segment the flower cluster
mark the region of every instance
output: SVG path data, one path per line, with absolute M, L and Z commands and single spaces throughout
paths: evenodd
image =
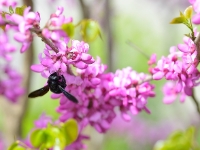
M 42 34 L 47 38 L 51 39 L 57 47 L 61 48 L 61 47 L 65 46 L 65 42 L 66 43 L 68 43 L 69 39 L 69 38 L 66 34 L 62 29 L 62 25 L 65 24 L 70 23 L 74 20 L 71 17 L 67 18 L 63 15 L 62 16 L 64 9 L 63 7 L 58 7 L 57 11 L 55 13 L 51 14 L 50 18 L 43 29 L 42 30 Z M 61 40 L 61 36 L 63 38 L 64 36 L 64 40 Z M 62 45 L 63 43 L 64 45 Z
M 16 102 L 19 98 L 21 96 L 25 93 L 25 90 L 21 87 L 22 81 L 22 76 L 16 71 L 18 70 L 14 70 L 11 65 L 11 61 L 13 60 L 12 55 L 17 49 L 16 48 L 13 44 L 11 44 L 9 37 L 8 28 L 9 30 L 9 25 L 1 28 L 0 29 L 0 60 L 1 58 L 0 67 L 1 71 L 0 84 L 0 95 L 2 95 L 12 102 Z M 16 2 L 8 1 L 2 1 L 2 5 L 8 7 L 8 5 L 14 7 L 16 4 Z M 2 24 L 4 23 L 1 17 L 0 21 Z M 8 18 L 11 16 L 7 16 Z M 2 13 L 1 11 L 0 14 Z
M 3 68 L 0 69 L 4 72 L 0 73 L 2 74 L 4 73 L 5 78 L 1 78 L 0 81 L 0 95 L 2 95 L 6 97 L 6 98 L 12 102 L 16 102 L 19 98 L 19 97 L 25 93 L 25 90 L 24 89 L 20 87 L 21 81 L 22 83 L 22 78 L 20 74 L 15 70 L 13 69 L 9 66 L 6 66 Z
M 75 67 L 82 69 L 87 68 L 88 64 L 90 64 L 94 62 L 94 61 L 93 57 L 89 54 L 87 53 L 89 49 L 89 45 L 87 43 L 76 41 L 78 40 L 72 40 L 71 44 L 71 48 L 66 45 L 69 43 L 65 43 L 65 46 L 62 47 L 63 49 L 60 48 L 58 53 L 54 52 L 50 47 L 46 46 L 46 47 L 44 50 L 44 57 L 42 57 L 42 52 L 39 56 L 40 62 L 40 64 L 34 65 L 31 66 L 31 69 L 36 72 L 41 72 L 41 73 L 44 77 L 48 77 L 51 73 L 55 72 L 59 72 L 62 74 L 67 72 L 67 69 L 69 69 L 69 65 L 73 65 Z
M 39 13 L 29 12 L 31 8 L 29 7 L 27 7 L 24 11 L 23 16 L 16 14 L 15 13 L 10 16 L 6 17 L 14 23 L 17 24 L 16 32 L 14 36 L 14 39 L 17 41 L 22 43 L 22 46 L 20 52 L 22 53 L 26 51 L 29 47 L 32 42 L 33 38 L 33 33 L 29 30 L 33 28 L 38 30 L 40 21 L 40 17 Z
M 80 102 L 77 104 L 71 103 L 64 95 L 60 95 L 60 105 L 57 110 L 61 114 L 60 121 L 64 122 L 70 118 L 75 118 L 79 122 L 85 126 L 89 124 L 95 128 L 99 133 L 106 132 L 109 128 L 111 123 L 116 115 L 115 109 L 118 108 L 121 112 L 122 115 L 125 120 L 129 120 L 131 116 L 127 115 L 129 110 L 132 114 L 136 114 L 143 110 L 149 113 L 150 112 L 147 107 L 147 98 L 152 97 L 156 94 L 153 92 L 154 86 L 147 82 L 146 83 L 147 75 L 143 74 L 144 73 L 139 74 L 134 71 L 129 67 L 122 70 L 117 70 L 116 73 L 104 73 L 107 67 L 100 62 L 100 58 L 98 58 L 96 62 L 90 65 L 85 69 L 77 69 L 78 76 L 73 78 L 80 77 L 76 81 L 80 82 L 67 82 L 67 86 L 65 90 L 76 96 Z M 59 98 L 54 96 L 52 97 Z
M 177 51 L 176 47 L 171 47 L 170 50 L 170 54 L 166 57 L 163 56 L 157 63 L 156 67 L 152 69 L 151 70 L 152 75 L 154 80 L 159 80 L 163 78 L 167 80 L 171 80 L 172 82 L 171 83 L 167 83 L 165 87 L 164 88 L 163 87 L 165 96 L 164 101 L 165 103 L 169 103 L 173 102 L 176 98 L 176 95 L 180 93 L 181 95 L 181 101 L 183 102 L 185 99 L 186 95 L 191 96 L 193 87 L 200 85 L 198 81 L 200 77 L 200 73 L 197 68 L 198 63 L 196 46 L 192 40 L 188 37 L 184 37 L 184 44 L 179 44 L 178 47 L 177 45 L 178 49 Z
M 95 61 L 93 57 L 88 53 L 89 47 L 87 43 L 76 40 L 71 40 L 65 32 L 61 28 L 62 24 L 73 22 L 71 18 L 66 18 L 62 14 L 64 9 L 60 7 L 50 18 L 42 30 L 39 26 L 40 16 L 39 18 L 39 13 L 28 12 L 30 8 L 25 9 L 24 17 L 20 17 L 21 21 L 21 26 L 20 24 L 17 29 L 19 35 L 17 41 L 21 41 L 23 45 L 29 45 L 32 40 L 32 33 L 33 29 L 40 29 L 42 36 L 40 35 L 43 39 L 48 39 L 43 52 L 39 54 L 40 64 L 37 64 L 30 66 L 33 71 L 41 73 L 42 76 L 46 78 L 52 73 L 57 72 L 65 77 L 67 86 L 65 90 L 76 97 L 80 103 L 75 104 L 68 100 L 64 94 L 52 94 L 52 98 L 60 98 L 60 106 L 56 109 L 61 115 L 59 119 L 60 122 L 64 122 L 71 118 L 78 120 L 80 133 L 78 139 L 69 147 L 76 149 L 85 147 L 81 142 L 84 139 L 88 139 L 88 137 L 81 134 L 82 130 L 88 125 L 93 126 L 99 133 L 105 133 L 110 127 L 110 125 L 116 116 L 116 109 L 118 109 L 125 120 L 130 120 L 130 113 L 134 115 L 143 110 L 150 114 L 150 112 L 147 106 L 148 98 L 155 96 L 154 90 L 154 86 L 148 82 L 149 78 L 146 74 L 133 71 L 130 67 L 120 70 L 118 70 L 114 73 L 105 73 L 107 66 L 102 64 L 100 58 Z M 36 122 L 36 127 L 41 128 L 46 127 L 47 123 L 52 120 L 43 116 L 41 120 Z M 18 16 L 12 15 L 12 21 L 19 24 L 16 20 Z M 28 46 L 22 46 L 21 52 L 24 52 Z M 20 37 L 23 36 L 26 35 L 27 39 Z M 75 71 L 72 67 L 76 67 Z
M 1 57 L 6 61 L 11 61 L 12 59 L 12 55 L 10 54 L 16 51 L 16 47 L 14 46 L 10 43 L 9 44 L 9 39 L 7 34 L 5 32 L 1 31 L 0 32 L 0 46 L 1 44 L 0 51 L 0 57 Z

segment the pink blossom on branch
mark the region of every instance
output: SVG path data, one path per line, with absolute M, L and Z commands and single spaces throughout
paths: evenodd
M 115 74 L 113 73 L 105 73 L 106 66 L 101 64 L 100 58 L 98 58 L 96 62 L 92 64 L 88 65 L 87 69 L 78 69 L 77 72 L 78 73 L 77 77 L 80 76 L 82 81 L 78 84 L 71 84 L 67 83 L 68 85 L 65 90 L 76 96 L 79 101 L 78 104 L 71 103 L 64 95 L 60 95 L 60 106 L 56 109 L 61 114 L 60 121 L 64 122 L 70 118 L 74 118 L 80 123 L 84 122 L 86 126 L 89 124 L 95 128 L 99 133 L 106 132 L 110 127 L 110 125 L 116 115 L 115 110 L 117 107 L 121 111 L 122 115 L 125 120 L 129 120 L 130 117 L 126 118 L 125 115 L 128 116 L 129 112 L 135 115 L 136 114 L 143 110 L 149 113 L 150 112 L 147 107 L 147 101 L 149 97 L 154 97 L 155 93 L 153 92 L 154 86 L 149 83 L 145 81 L 147 76 L 143 73 L 139 74 L 134 71 L 129 67 L 122 70 L 117 70 Z M 140 84 L 142 80 L 144 83 Z
M 171 84 L 166 84 L 164 91 L 165 96 L 164 99 L 164 103 L 170 103 L 174 101 L 176 97 L 177 94 L 181 94 L 181 101 L 182 103 L 185 99 L 185 95 L 190 96 L 192 95 L 192 88 L 200 84 L 199 83 L 200 73 L 197 68 L 198 63 L 196 46 L 193 41 L 189 38 L 188 37 L 184 37 L 184 44 L 180 44 L 177 46 L 179 50 L 176 49 L 176 47 L 171 47 L 170 50 L 170 54 L 166 57 L 163 56 L 160 60 L 158 60 L 157 64 L 151 71 L 154 80 L 159 80 L 163 78 L 167 80 L 171 80 L 171 81 L 175 82 L 175 86 L 171 86 Z
M 68 43 L 65 43 L 65 45 L 58 53 L 54 52 L 51 48 L 46 45 L 46 47 L 44 50 L 44 57 L 42 57 L 42 52 L 39 56 L 40 62 L 41 64 L 33 65 L 32 64 L 31 69 L 36 72 L 40 72 L 44 77 L 48 77 L 51 73 L 56 72 L 60 72 L 61 74 L 66 73 L 67 69 L 70 66 L 68 65 L 73 65 L 73 66 L 78 68 L 83 69 L 88 67 L 88 64 L 90 64 L 94 62 L 94 58 L 89 54 L 87 53 L 89 49 L 89 45 L 87 43 L 76 41 L 78 40 L 72 40 L 71 47 L 67 47 Z
M 20 52 L 22 53 L 26 51 L 29 47 L 32 42 L 33 38 L 32 31 L 31 33 L 30 29 L 33 28 L 39 29 L 40 18 L 40 14 L 39 13 L 29 12 L 31 8 L 29 7 L 27 7 L 24 11 L 23 17 L 17 14 L 12 14 L 9 19 L 12 19 L 10 20 L 18 25 L 17 31 L 14 36 L 15 40 L 22 43 L 22 46 Z

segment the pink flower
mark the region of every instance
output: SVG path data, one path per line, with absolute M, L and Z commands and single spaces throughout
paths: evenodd
M 22 53 L 26 51 L 29 47 L 33 39 L 33 36 L 31 31 L 29 30 L 32 28 L 37 28 L 39 27 L 40 17 L 39 13 L 29 12 L 30 8 L 31 7 L 27 7 L 24 11 L 24 15 L 22 16 L 16 14 L 12 14 L 10 18 L 14 23 L 18 24 L 18 31 L 14 36 L 15 40 L 22 43 L 22 46 L 20 52 Z
M 183 89 L 180 90 L 176 87 L 178 87 L 178 84 L 176 84 L 173 82 L 167 82 L 163 88 L 164 97 L 163 102 L 166 104 L 170 104 L 175 101 L 179 93 L 180 95 L 180 102 L 184 102 L 186 98 L 186 96 L 184 92 L 183 93 Z
M 52 14 L 51 14 L 50 18 L 46 24 L 42 31 L 43 36 L 44 36 L 49 39 L 53 41 L 54 41 L 55 45 L 58 47 L 62 46 L 63 43 L 61 39 L 60 41 L 61 37 L 62 39 L 64 38 L 68 41 L 65 41 L 65 43 L 67 42 L 68 43 L 69 42 L 69 38 L 63 30 L 62 27 L 63 24 L 71 23 L 74 20 L 71 17 L 67 18 L 63 15 L 62 14 L 64 10 L 64 8 L 62 7 L 58 7 L 56 12 Z M 66 48 L 65 46 L 64 48 Z
M 190 38 L 186 37 L 184 39 L 184 44 L 180 44 L 177 46 L 180 51 L 177 51 L 175 47 L 170 48 L 170 54 L 166 57 L 162 57 L 158 62 L 156 67 L 152 69 L 153 79 L 158 80 L 165 78 L 172 81 L 176 83 L 174 87 L 171 82 L 167 84 L 166 85 L 164 89 L 165 96 L 164 99 L 164 103 L 170 103 L 174 101 L 178 94 L 182 95 L 181 96 L 181 101 L 182 103 L 185 99 L 186 95 L 191 96 L 192 94 L 192 88 L 200 84 L 199 83 L 200 74 L 197 68 L 196 68 L 198 64 L 196 47 L 194 43 Z
M 15 7 L 17 5 L 17 1 L 13 0 L 3 0 L 0 2 L 0 6 L 1 5 L 8 7 L 10 6 Z
M 38 120 L 34 121 L 36 122 L 34 123 L 36 128 L 46 128 L 49 123 L 53 124 L 52 123 L 52 119 L 49 115 L 48 117 L 45 113 L 43 113 Z
M 115 108 L 121 109 L 121 113 L 125 114 L 129 111 L 134 114 L 136 114 L 143 110 L 149 113 L 150 112 L 146 106 L 148 97 L 154 97 L 155 93 L 153 92 L 154 86 L 153 86 L 147 82 L 140 84 L 143 81 L 145 81 L 147 76 L 143 73 L 139 74 L 134 71 L 129 67 L 122 70 L 117 70 L 115 74 L 111 73 L 105 73 L 106 66 L 101 64 L 99 57 L 96 62 L 92 64 L 88 65 L 87 69 L 77 69 L 77 77 L 81 77 L 82 80 L 79 85 L 75 84 L 68 84 L 65 90 L 74 95 L 75 95 L 79 102 L 78 104 L 71 103 L 64 95 L 60 95 L 60 105 L 56 110 L 61 114 L 60 121 L 63 122 L 70 118 L 74 118 L 80 123 L 84 121 L 86 125 L 90 124 L 92 126 L 99 132 L 102 133 L 106 132 L 110 127 L 111 122 L 112 122 L 116 115 Z
M 196 50 L 196 46 L 192 40 L 188 37 L 184 37 L 184 44 L 178 44 L 178 46 L 177 46 L 179 50 L 183 52 L 184 53 L 191 53 L 191 54 L 195 52 Z
M 156 63 L 156 54 L 152 54 L 149 61 L 148 60 L 148 65 L 152 65 Z
M 20 74 L 19 76 L 19 73 L 8 66 L 4 67 L 6 68 L 0 68 L 3 69 L 6 76 L 6 78 L 2 79 L 1 77 L 0 82 L 0 95 L 2 95 L 6 97 L 6 98 L 12 102 L 16 102 L 19 98 L 21 96 L 25 93 L 25 91 L 22 87 L 21 89 L 22 78 Z
M 87 43 L 76 41 L 72 41 L 72 47 L 69 47 L 68 49 L 67 44 L 69 43 L 62 43 L 65 44 L 65 49 L 61 49 L 58 53 L 56 53 L 53 51 L 47 46 L 44 50 L 44 57 L 42 57 L 42 54 L 39 55 L 40 63 L 39 65 L 33 65 L 32 64 L 31 69 L 36 72 L 41 72 L 41 73 L 44 77 L 48 77 L 51 73 L 55 72 L 59 72 L 62 74 L 66 73 L 67 69 L 70 66 L 68 65 L 72 65 L 80 69 L 84 69 L 88 67 L 88 64 L 92 64 L 94 62 L 94 58 L 89 54 L 87 54 L 89 47 Z M 92 81 L 95 82 L 97 81 Z
M 193 6 L 194 11 L 198 14 L 195 14 L 192 18 L 192 22 L 195 24 L 200 24 L 200 1 L 198 0 L 189 0 L 189 1 Z
M 12 54 L 15 50 L 16 52 L 16 47 L 9 43 L 9 40 L 7 35 L 4 31 L 4 33 L 0 34 L 0 46 L 1 44 L 0 49 L 0 57 L 2 57 L 7 61 L 11 61 L 12 59 L 11 52 Z

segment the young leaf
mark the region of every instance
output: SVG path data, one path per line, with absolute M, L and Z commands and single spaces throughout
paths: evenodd
M 71 119 L 69 119 L 66 123 L 62 124 L 61 128 L 62 128 L 64 132 L 62 133 L 65 135 L 66 139 L 66 144 L 68 145 L 75 141 L 77 139 L 78 135 L 78 125 L 76 121 L 77 120 Z
M 10 14 L 13 14 L 14 12 L 13 8 L 11 7 L 13 6 L 9 6 L 9 10 Z
M 35 130 L 32 134 L 31 133 L 30 140 L 31 143 L 34 147 L 39 148 L 46 140 L 46 136 L 44 130 L 40 129 Z
M 11 145 L 8 149 L 9 150 L 27 150 L 23 147 L 19 146 L 17 141 Z
M 20 7 L 16 7 L 15 12 L 17 14 L 23 16 L 24 11 L 27 6 L 24 5 Z
M 187 21 L 185 17 L 177 17 L 173 19 L 172 20 L 170 23 L 170 24 L 174 24 L 187 23 Z
M 98 35 L 100 38 L 101 36 L 100 28 L 97 22 L 93 20 L 83 20 L 81 23 L 81 30 L 82 36 L 84 40 L 84 41 L 89 42 L 94 41 Z
M 184 15 L 180 10 L 180 17 L 184 17 Z
M 74 30 L 75 28 L 73 23 L 66 23 L 68 24 L 63 24 L 61 27 L 62 30 L 65 31 L 65 32 L 71 39 L 74 35 Z
M 58 126 L 60 127 L 56 126 L 48 126 L 47 131 L 46 129 L 47 139 L 45 142 L 45 144 L 47 148 L 51 148 L 55 146 L 57 146 L 62 149 L 64 149 L 64 148 L 66 145 L 66 141 L 64 133 L 63 134 L 62 129 L 59 129 L 62 127 Z
M 14 142 L 8 149 L 9 150 L 14 150 L 14 148 L 18 146 L 18 142 Z
M 188 19 L 190 19 L 192 15 L 193 10 L 192 6 L 190 6 L 186 8 L 184 12 L 184 16 Z

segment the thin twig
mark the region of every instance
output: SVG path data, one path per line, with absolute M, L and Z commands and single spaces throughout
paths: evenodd
M 88 7 L 85 5 L 84 0 L 79 0 L 80 2 L 81 8 L 83 13 L 81 14 L 83 14 L 83 18 L 88 19 L 86 18 L 90 18 L 89 13 L 90 15 Z
M 146 58 L 147 58 L 148 61 L 150 58 L 150 56 L 148 55 L 138 47 L 129 40 L 126 42 L 126 43 L 133 48 L 139 52 Z
M 42 35 L 42 30 L 41 29 L 31 28 L 30 27 L 30 31 L 31 31 L 38 35 L 38 37 L 40 37 L 44 43 L 45 43 L 51 47 L 53 51 L 55 51 L 57 53 L 60 51 L 58 49 L 53 42 Z
M 198 101 L 195 96 L 194 93 L 194 89 L 192 92 L 192 96 L 191 96 L 194 103 L 195 103 L 196 107 L 197 110 L 199 115 L 200 115 L 200 107 Z
M 112 31 L 111 24 L 111 20 L 112 16 L 111 18 L 112 13 L 110 7 L 110 2 L 109 0 L 105 0 L 105 18 L 104 16 L 105 22 L 104 20 L 105 24 L 106 30 L 108 42 L 107 42 L 108 58 L 108 68 L 109 70 L 107 71 L 113 71 L 114 68 L 113 63 L 114 58 L 113 49 L 113 41 L 112 34 L 113 36 Z
M 57 53 L 60 51 L 58 49 L 53 42 L 42 35 L 42 30 L 41 29 L 31 28 L 29 30 L 34 33 L 38 35 L 37 36 L 41 38 L 43 42 L 50 46 L 54 52 L 55 51 Z M 11 21 L 3 19 L 5 20 L 3 21 L 7 24 L 14 26 L 18 26 L 19 25 Z

